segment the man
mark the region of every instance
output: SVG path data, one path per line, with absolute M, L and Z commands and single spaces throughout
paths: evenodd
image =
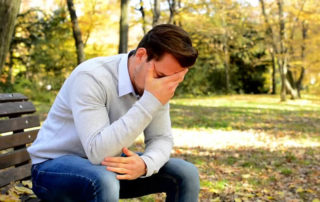
M 173 145 L 168 102 L 173 95 L 179 83 L 183 80 L 188 68 L 193 65 L 198 55 L 187 33 L 182 29 L 173 25 L 166 24 L 156 26 L 145 35 L 136 49 L 128 54 L 122 54 L 110 57 L 102 57 L 89 60 L 79 65 L 64 83 L 35 141 L 28 150 L 32 159 L 32 172 L 33 190 L 38 197 L 47 201 L 117 201 L 121 198 L 127 198 L 136 197 L 153 193 L 165 192 L 167 196 L 166 201 L 188 201 L 193 202 L 198 200 L 199 186 L 199 179 L 198 172 L 195 166 L 183 160 L 170 158 L 170 153 Z M 144 153 L 140 155 L 127 149 L 143 131 L 146 145 Z

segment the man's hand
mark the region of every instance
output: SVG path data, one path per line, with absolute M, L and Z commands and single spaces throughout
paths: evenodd
M 103 160 L 101 164 L 106 166 L 106 169 L 113 172 L 120 174 L 121 175 L 117 175 L 117 179 L 122 180 L 133 180 L 145 174 L 146 170 L 146 166 L 144 162 L 140 156 L 124 147 L 122 150 L 123 152 L 127 157 L 107 157 Z
M 186 73 L 187 73 L 188 69 L 186 68 L 182 71 L 169 76 L 167 76 L 160 78 L 154 78 L 154 69 L 155 67 L 153 62 L 151 62 L 151 67 L 148 67 L 148 71 L 146 75 L 145 84 L 145 90 L 146 90 L 153 94 L 163 105 L 167 103 L 173 96 L 176 89 L 180 82 L 182 82 Z

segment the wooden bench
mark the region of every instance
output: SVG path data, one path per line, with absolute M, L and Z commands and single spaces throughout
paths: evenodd
M 3 187 L 15 181 L 30 178 L 31 174 L 31 164 L 30 157 L 26 149 L 28 145 L 34 141 L 37 135 L 40 125 L 39 116 L 33 114 L 36 110 L 34 105 L 30 102 L 29 102 L 27 97 L 18 93 L 13 93 L 9 94 L 0 94 L 0 187 Z

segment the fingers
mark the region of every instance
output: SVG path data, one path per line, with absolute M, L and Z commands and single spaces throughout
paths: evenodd
M 129 156 L 137 155 L 137 154 L 129 150 L 128 148 L 124 147 L 122 150 L 122 151 L 126 156 L 131 157 Z
M 149 80 L 154 78 L 154 69 L 155 67 L 153 62 L 151 62 L 150 66 L 149 66 L 147 71 L 147 75 L 146 79 Z
M 169 76 L 166 76 L 159 79 L 161 79 L 165 82 L 177 82 L 181 83 L 179 82 L 183 81 L 184 77 L 188 71 L 188 70 L 186 67 L 183 71 L 173 74 Z
M 129 163 L 130 159 L 129 159 L 125 157 L 107 157 L 102 161 L 104 162 L 108 162 L 123 163 Z
M 136 179 L 132 176 L 127 174 L 123 175 L 118 175 L 116 176 L 118 180 L 129 180 Z

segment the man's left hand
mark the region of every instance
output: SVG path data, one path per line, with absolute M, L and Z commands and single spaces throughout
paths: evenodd
M 129 150 L 125 147 L 121 151 L 128 157 L 106 157 L 100 164 L 105 165 L 107 170 L 120 174 L 118 176 L 117 174 L 117 179 L 122 180 L 133 180 L 145 174 L 146 170 L 146 166 L 145 163 L 141 157 L 137 154 L 136 153 Z

